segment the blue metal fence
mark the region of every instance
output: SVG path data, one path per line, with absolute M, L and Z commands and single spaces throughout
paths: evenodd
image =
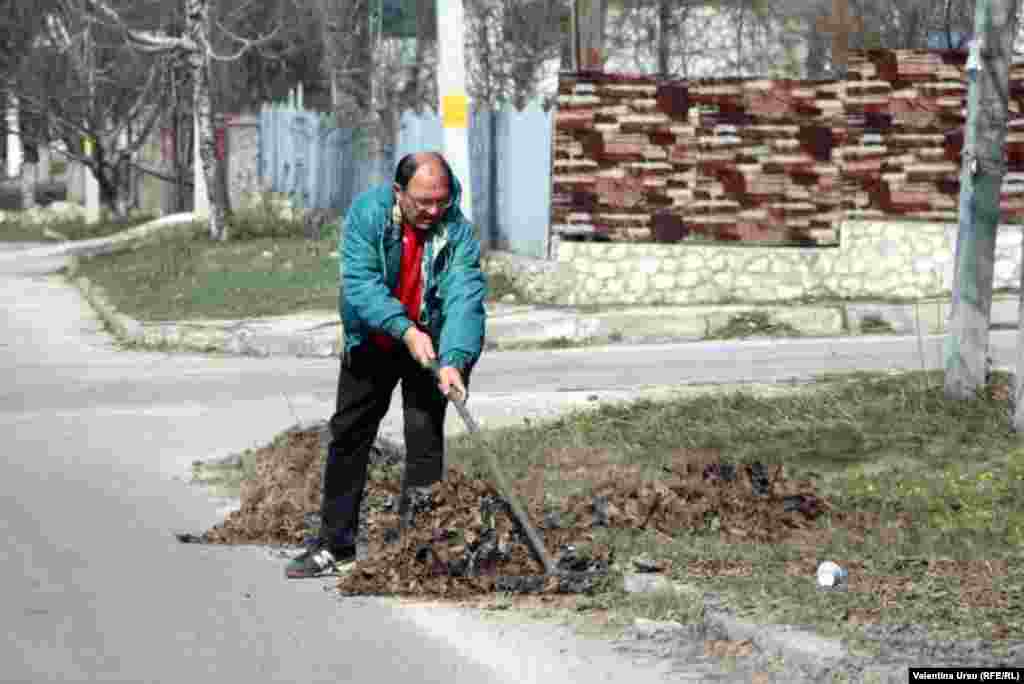
M 388 179 L 398 159 L 408 152 L 443 148 L 443 127 L 437 114 L 403 113 L 397 144 L 387 159 L 370 159 L 358 130 L 336 126 L 332 116 L 281 105 L 268 105 L 260 113 L 259 173 L 273 191 L 289 193 L 297 204 L 309 208 L 333 208 L 345 213 L 354 198 L 378 179 Z M 471 112 L 469 133 L 470 155 L 470 184 L 473 194 L 473 218 L 488 245 L 528 256 L 543 257 L 550 220 L 552 125 L 552 114 L 538 107 L 516 110 Z

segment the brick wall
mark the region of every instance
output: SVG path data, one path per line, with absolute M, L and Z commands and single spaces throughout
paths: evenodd
M 691 236 L 726 241 L 794 241 L 804 244 L 835 243 L 838 224 L 844 218 L 898 217 L 938 221 L 956 220 L 958 179 L 966 106 L 965 51 L 880 51 L 853 52 L 845 81 L 721 79 L 688 82 L 590 72 L 561 74 L 553 153 L 552 230 L 559 236 L 600 235 L 615 241 L 677 242 Z M 1011 119 L 1007 146 L 1011 173 L 1024 171 L 1024 63 L 1011 68 Z M 1024 215 L 1024 189 L 1010 176 L 1004 184 L 1003 217 Z

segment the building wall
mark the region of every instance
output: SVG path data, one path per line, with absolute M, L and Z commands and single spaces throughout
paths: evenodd
M 599 73 L 562 74 L 555 122 L 552 229 L 556 236 L 596 235 L 615 241 L 677 242 L 695 237 L 713 240 L 835 244 L 837 225 L 846 218 L 956 220 L 966 101 L 965 51 L 941 50 L 903 51 L 878 50 L 855 52 L 845 81 L 810 81 L 731 78 L 695 81 L 662 81 L 652 77 Z M 1003 189 L 1003 217 L 1024 215 L 1024 119 L 1020 113 L 1024 100 L 1024 64 L 1011 68 L 1011 114 L 1007 149 L 1010 168 Z
M 561 241 L 553 261 L 533 260 L 506 254 L 489 255 L 488 271 L 507 275 L 532 299 L 558 305 L 659 305 L 724 304 L 736 302 L 785 302 L 808 299 L 917 299 L 950 295 L 957 225 L 906 221 L 851 220 L 843 223 L 839 245 L 832 247 L 793 248 L 734 244 L 587 242 Z M 1000 228 L 997 241 L 994 289 L 1016 289 L 1020 287 L 1022 225 L 1005 225 Z

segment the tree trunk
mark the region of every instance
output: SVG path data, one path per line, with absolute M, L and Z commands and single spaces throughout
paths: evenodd
M 603 71 L 604 58 L 604 42 L 606 11 L 606 0 L 576 0 L 575 26 L 574 30 L 576 42 L 576 69 L 582 71 Z
M 209 204 L 209 233 L 211 240 L 226 241 L 228 237 L 225 209 L 217 191 L 217 166 L 212 100 L 210 91 L 211 81 L 209 50 L 207 39 L 210 32 L 210 20 L 207 0 L 187 0 L 186 12 L 188 33 L 197 48 L 190 56 L 194 86 L 194 107 L 198 125 L 199 145 L 203 176 L 206 185 Z
M 814 18 L 808 20 L 808 30 L 803 34 L 807 47 L 807 54 L 805 59 L 804 78 L 811 80 L 816 80 L 826 78 L 827 74 L 825 66 L 827 53 L 826 35 L 816 30 Z
M 986 381 L 990 318 L 996 233 L 1000 220 L 1000 199 L 1003 178 L 1006 172 L 1004 150 L 1007 131 L 1008 105 L 1004 98 L 1008 92 L 1009 67 L 1016 28 L 1016 0 L 979 0 L 975 19 L 975 36 L 983 42 L 972 47 L 972 55 L 968 62 L 968 109 L 961 176 L 959 219 L 949 332 L 944 350 L 945 392 L 949 398 L 969 399 Z
M 22 209 L 26 210 L 36 208 L 35 195 L 36 164 L 26 163 L 22 163 L 20 181 L 20 187 L 22 198 Z
M 433 12 L 433 4 L 431 0 L 420 0 L 416 3 L 417 19 L 417 30 L 414 63 L 409 67 L 409 79 L 404 90 L 405 106 L 411 108 L 418 113 L 422 110 L 425 101 L 423 81 L 424 75 L 429 71 L 425 66 L 429 36 L 436 32 L 436 19 Z
M 115 201 L 117 194 L 111 174 L 111 169 L 106 166 L 106 155 L 104 147 L 98 138 L 93 143 L 93 163 L 87 166 L 87 172 L 93 174 L 96 179 L 99 192 L 99 204 L 101 208 L 105 207 L 113 212 L 115 208 Z
M 114 186 L 117 191 L 114 210 L 115 214 L 118 218 L 127 218 L 131 207 L 132 198 L 130 184 L 131 173 L 129 155 L 124 152 L 118 152 Z
M 388 93 L 382 93 L 379 81 L 375 77 L 378 59 L 377 53 L 379 34 L 374 28 L 362 34 L 363 40 L 359 46 L 360 62 L 359 78 L 361 82 L 360 91 L 365 92 L 365 107 L 362 111 L 368 111 L 372 117 L 365 132 L 370 170 L 368 185 L 375 186 L 386 183 L 390 177 L 391 165 L 390 155 L 394 149 L 388 145 L 395 132 L 392 122 L 391 99 Z M 372 16 L 367 1 L 367 16 Z
M 658 11 L 658 43 L 657 47 L 658 73 L 660 77 L 665 78 L 669 77 L 671 47 L 670 40 L 672 33 L 672 4 L 671 0 L 659 0 Z

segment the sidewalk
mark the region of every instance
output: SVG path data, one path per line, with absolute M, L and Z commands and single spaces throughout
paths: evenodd
M 913 303 L 861 302 L 822 302 L 811 304 L 790 303 L 778 305 L 744 304 L 698 306 L 631 306 L 595 308 L 576 308 L 498 303 L 489 303 L 487 343 L 490 349 L 542 348 L 588 344 L 689 342 L 705 339 L 731 322 L 732 317 L 759 312 L 772 322 L 788 325 L 804 337 L 827 337 L 868 334 L 926 335 L 945 332 L 951 302 L 947 296 Z M 56 243 L 0 254 L 0 260 L 34 257 L 70 257 L 69 277 L 123 343 L 143 348 L 173 349 L 261 356 L 331 357 L 339 355 L 344 339 L 337 311 L 304 311 L 285 316 L 234 320 L 193 320 L 141 322 L 114 310 L 99 288 L 74 273 L 77 257 L 113 251 L 158 232 L 191 222 L 192 215 L 178 213 L 112 236 L 82 241 Z M 1019 295 L 999 293 L 992 298 L 992 326 L 996 328 L 1017 327 Z
M 792 328 L 802 337 L 828 337 L 883 334 L 906 335 L 944 334 L 951 306 L 949 296 L 908 303 L 877 301 L 824 301 L 808 303 L 659 306 L 560 307 L 489 302 L 487 344 L 489 349 L 545 348 L 616 343 L 661 343 L 688 342 L 708 339 L 735 319 L 757 313 L 772 323 Z M 337 357 L 343 344 L 343 334 L 336 310 L 300 311 L 284 316 L 234 320 L 190 320 L 142 322 L 116 311 L 98 288 L 75 274 L 76 258 L 120 251 L 159 233 L 194 222 L 191 212 L 165 216 L 113 235 L 86 240 L 26 244 L 24 249 L 0 250 L 0 269 L 21 259 L 70 259 L 69 277 L 123 343 L 141 348 L 172 349 L 258 356 Z M 1020 300 L 1018 294 L 998 293 L 993 296 L 991 319 L 992 329 L 1017 328 Z M 758 337 L 755 329 L 743 337 Z
M 731 316 L 762 311 L 776 321 L 787 323 L 805 336 L 824 337 L 878 333 L 881 326 L 886 333 L 914 335 L 917 330 L 914 304 L 865 303 L 825 305 L 661 307 L 633 307 L 592 312 L 566 308 L 488 303 L 487 348 L 498 350 L 572 346 L 586 344 L 696 342 L 728 323 Z M 142 323 L 116 311 L 97 288 L 84 278 L 76 277 L 73 281 L 123 342 L 143 348 L 176 349 L 262 356 L 330 357 L 339 355 L 344 338 L 337 312 L 311 311 L 288 316 L 233 320 L 188 320 Z M 919 304 L 916 311 L 924 335 L 942 333 L 950 303 L 941 300 Z M 993 301 L 993 327 L 1016 325 L 1018 300 L 1008 297 Z M 870 316 L 875 328 L 863 328 L 862 321 Z
M 692 342 L 702 340 L 729 324 L 731 318 L 756 312 L 767 315 L 771 321 L 787 324 L 807 338 L 870 334 L 927 335 L 945 332 L 951 301 L 947 298 L 912 303 L 846 302 L 812 304 L 619 307 L 593 311 L 565 307 L 488 303 L 487 347 L 494 350 L 576 346 L 588 344 Z M 143 348 L 172 349 L 262 356 L 337 357 L 343 345 L 343 331 L 336 311 L 306 311 L 287 316 L 232 320 L 192 320 L 139 322 L 115 310 L 100 290 L 83 277 L 72 276 L 72 280 L 122 342 Z M 1015 295 L 995 295 L 992 306 L 992 328 L 1017 327 L 1019 297 Z

